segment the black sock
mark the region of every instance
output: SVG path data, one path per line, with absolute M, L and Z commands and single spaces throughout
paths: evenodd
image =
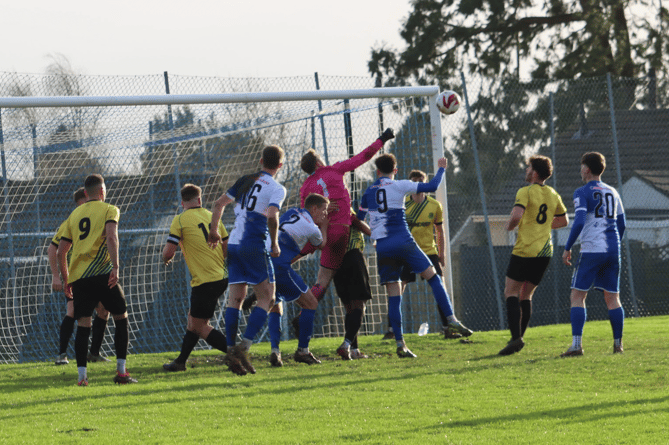
M 127 318 L 123 318 L 118 320 L 114 320 L 115 326 L 115 331 L 114 340 L 116 355 L 117 359 L 126 359 L 129 342 L 129 326 Z
M 88 345 L 91 328 L 87 327 L 78 326 L 75 338 L 75 353 L 76 357 L 77 367 L 87 367 L 87 361 Z
M 60 329 L 60 337 L 59 354 L 63 354 L 67 352 L 68 345 L 73 332 L 74 328 L 75 319 L 69 316 L 65 316 L 61 324 Z
M 350 348 L 353 349 L 358 349 L 358 339 L 357 334 L 356 336 L 352 342 L 351 343 Z
M 90 353 L 95 356 L 100 356 L 100 350 L 104 337 L 105 331 L 107 324 L 107 319 L 102 318 L 96 315 L 93 321 L 92 328 L 92 338 L 90 348 Z
M 191 331 L 187 330 L 183 338 L 183 340 L 180 355 L 175 360 L 175 362 L 180 363 L 186 363 L 187 360 L 190 354 L 197 344 L 199 340 L 199 335 Z
M 209 344 L 213 347 L 223 352 L 227 352 L 227 343 L 225 335 L 219 331 L 214 328 L 209 334 L 205 340 Z
M 346 314 L 345 319 L 345 339 L 349 340 L 351 345 L 356 338 L 362 323 L 363 311 L 358 308 L 351 310 L 351 312 Z
M 443 312 L 441 308 L 442 307 L 437 306 L 438 311 L 441 319 L 442 321 L 442 326 L 444 327 L 448 326 L 448 321 L 447 317 Z
M 520 310 L 519 297 L 513 296 L 506 298 L 507 313 L 507 317 L 510 331 L 512 336 L 512 340 L 515 340 L 521 337 L 520 326 L 520 321 L 521 315 Z
M 532 312 L 532 300 L 520 300 L 521 318 L 521 336 L 523 336 L 529 324 Z

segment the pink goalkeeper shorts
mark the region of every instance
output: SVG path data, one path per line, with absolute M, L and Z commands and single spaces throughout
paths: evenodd
M 350 231 L 350 226 L 341 224 L 334 223 L 328 226 L 327 235 L 327 243 L 322 250 L 320 266 L 334 270 L 339 269 L 342 263 L 344 255 L 347 253 Z

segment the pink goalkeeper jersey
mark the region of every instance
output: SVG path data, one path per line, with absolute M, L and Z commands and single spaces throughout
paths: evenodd
M 326 166 L 319 168 L 306 179 L 300 190 L 301 204 L 304 208 L 304 203 L 307 196 L 311 193 L 317 193 L 323 195 L 332 202 L 336 202 L 339 210 L 329 213 L 329 217 L 330 223 L 335 223 L 347 225 L 351 225 L 351 215 L 350 211 L 351 203 L 350 193 L 344 182 L 344 175 L 348 172 L 350 172 L 368 161 L 383 147 L 383 143 L 377 139 L 374 143 L 358 154 L 346 160 L 338 162 L 330 166 Z

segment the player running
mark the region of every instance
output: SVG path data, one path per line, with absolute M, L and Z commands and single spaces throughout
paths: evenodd
M 403 338 L 401 314 L 401 293 L 400 276 L 403 264 L 408 264 L 415 273 L 419 273 L 431 287 L 436 301 L 447 317 L 448 325 L 464 336 L 471 336 L 473 332 L 460 323 L 455 316 L 443 282 L 425 253 L 420 249 L 411 235 L 406 220 L 404 205 L 405 195 L 409 193 L 435 192 L 441 182 L 448 161 L 444 158 L 438 160 L 439 169 L 433 179 L 427 183 L 420 183 L 409 180 L 394 180 L 397 162 L 393 154 L 385 154 L 378 157 L 375 161 L 378 179 L 365 192 L 362 198 L 358 216 L 362 220 L 369 211 L 372 239 L 376 241 L 377 261 L 381 284 L 385 284 L 388 296 L 389 318 L 393 328 L 397 346 L 397 353 L 400 358 L 413 358 L 417 356 L 407 348 Z
M 223 352 L 227 352 L 227 344 L 225 335 L 211 326 L 208 321 L 213 317 L 219 299 L 228 287 L 228 274 L 225 258 L 227 250 L 227 232 L 222 222 L 218 220 L 218 230 L 222 238 L 221 246 L 213 250 L 208 247 L 208 230 L 212 214 L 209 210 L 202 208 L 202 188 L 193 184 L 185 184 L 180 191 L 183 212 L 173 218 L 168 238 L 162 253 L 162 258 L 165 265 L 169 265 L 174 257 L 178 246 L 180 245 L 191 276 L 191 293 L 186 332 L 183 339 L 180 355 L 173 362 L 162 365 L 166 371 L 185 371 L 188 357 L 201 338 L 213 347 Z
M 99 301 L 112 313 L 115 323 L 115 336 L 114 341 L 117 359 L 117 374 L 112 381 L 119 384 L 138 383 L 126 370 L 126 361 L 129 338 L 128 314 L 124 292 L 118 283 L 119 279 L 119 256 L 118 223 L 121 214 L 118 208 L 104 202 L 106 197 L 106 189 L 103 177 L 97 174 L 87 176 L 85 183 L 85 191 L 88 201 L 73 211 L 66 221 L 66 226 L 57 251 L 58 262 L 66 294 L 74 297 L 74 317 L 78 323 L 75 341 L 75 352 L 78 370 L 78 386 L 88 386 L 87 367 L 87 355 L 92 313 Z M 71 247 L 72 252 L 69 268 L 66 257 Z
M 226 205 L 236 201 L 235 212 L 235 224 L 228 241 L 228 269 L 230 286 L 228 304 L 225 314 L 227 345 L 226 363 L 231 371 L 239 375 L 256 372 L 248 357 L 248 352 L 256 335 L 265 323 L 268 312 L 273 306 L 275 301 L 275 280 L 271 257 L 280 257 L 280 249 L 278 240 L 279 212 L 286 195 L 286 189 L 273 178 L 282 166 L 284 159 L 284 151 L 280 146 L 272 145 L 264 148 L 260 162 L 262 168 L 259 172 L 241 177 L 229 190 L 215 201 L 210 228 L 209 239 L 209 247 L 216 248 L 221 239 L 217 226 Z M 257 304 L 248 318 L 246 330 L 239 345 L 235 345 L 236 329 L 243 301 L 249 284 L 252 285 L 257 296 Z M 271 247 L 268 252 L 267 241 Z
M 614 338 L 613 353 L 623 353 L 622 341 L 624 321 L 624 310 L 621 305 L 619 294 L 620 264 L 621 260 L 620 245 L 626 226 L 624 210 L 619 194 L 613 187 L 600 181 L 606 166 L 605 156 L 597 152 L 584 153 L 581 159 L 581 178 L 586 184 L 574 192 L 575 219 L 562 257 L 565 265 L 571 266 L 571 248 L 580 234 L 581 241 L 580 258 L 572 277 L 571 306 L 570 315 L 573 339 L 572 345 L 561 356 L 566 357 L 583 355 L 582 338 L 586 315 L 585 301 L 588 291 L 592 286 L 603 291 L 608 310 Z

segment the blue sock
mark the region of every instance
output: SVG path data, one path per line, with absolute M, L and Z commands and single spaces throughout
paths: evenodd
M 572 336 L 582 336 L 583 334 L 584 325 L 586 320 L 586 309 L 579 307 L 572 307 L 570 313 L 570 317 L 572 328 Z
M 237 335 L 240 314 L 240 310 L 232 307 L 227 307 L 225 314 L 225 326 L 226 342 L 228 347 L 235 346 Z
M 274 312 L 270 312 L 268 316 L 268 325 L 270 340 L 271 348 L 275 349 L 279 349 L 281 333 L 280 326 L 281 328 L 281 314 Z
M 435 274 L 432 278 L 428 280 L 428 283 L 431 287 L 436 301 L 439 307 L 442 311 L 446 317 L 454 315 L 453 309 L 444 285 L 439 275 Z
M 402 296 L 389 296 L 388 299 L 388 318 L 391 325 L 392 326 L 396 341 L 399 341 L 403 339 L 402 326 L 401 298 Z
M 299 320 L 299 327 L 298 348 L 308 348 L 310 340 L 313 334 L 314 320 L 316 310 L 302 309 Z
M 262 328 L 267 320 L 268 312 L 261 308 L 257 306 L 255 306 L 248 318 L 247 323 L 247 327 L 242 337 L 252 342 L 258 333 Z
M 608 311 L 611 325 L 612 326 L 613 334 L 614 339 L 621 339 L 623 334 L 624 320 L 624 309 L 622 307 Z

